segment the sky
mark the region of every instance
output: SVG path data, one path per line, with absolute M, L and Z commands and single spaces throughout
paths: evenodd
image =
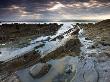
M 48 20 L 52 21 L 63 20 L 78 20 L 80 19 L 87 20 L 85 19 L 90 20 L 94 19 L 97 20 L 110 19 L 110 0 L 0 0 L 0 20 L 10 21 L 29 20 Z

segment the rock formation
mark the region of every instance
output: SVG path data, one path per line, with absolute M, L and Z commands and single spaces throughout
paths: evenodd
M 47 35 L 51 35 L 55 34 L 58 29 L 62 26 L 62 25 L 63 24 L 59 25 L 56 23 L 50 24 L 52 23 L 48 24 L 21 24 L 16 23 L 12 24 L 4 24 L 0 25 L 0 43 L 2 43 L 10 41 L 14 41 L 21 37 L 31 36 L 34 35 L 38 36 L 45 35 L 46 36 Z
M 47 73 L 48 73 L 48 72 L 50 68 L 52 66 L 45 63 L 39 63 L 30 68 L 29 72 L 33 78 L 39 78 L 43 76 Z

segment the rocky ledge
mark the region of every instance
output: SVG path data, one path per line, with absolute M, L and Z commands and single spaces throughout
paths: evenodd
M 43 24 L 21 24 L 15 23 L 13 24 L 4 24 L 0 25 L 0 43 L 2 43 L 10 41 L 14 41 L 20 38 L 21 37 L 23 37 L 35 35 L 38 37 L 39 36 L 43 36 L 44 34 L 44 36 L 48 35 L 52 35 L 56 33 L 56 32 L 62 25 L 63 24 L 59 25 L 56 23 L 45 24 L 47 23 Z

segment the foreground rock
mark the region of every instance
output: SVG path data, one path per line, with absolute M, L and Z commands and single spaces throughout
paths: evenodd
M 29 72 L 33 78 L 39 78 L 43 76 L 47 73 L 48 73 L 49 69 L 50 69 L 51 65 L 44 63 L 39 63 L 30 68 Z

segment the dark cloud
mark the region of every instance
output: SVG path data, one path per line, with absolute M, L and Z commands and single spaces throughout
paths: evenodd
M 9 7 L 9 6 L 14 4 L 17 5 L 22 5 L 20 4 L 25 3 L 24 0 L 0 0 L 0 8 L 5 8 Z
M 31 19 L 32 17 L 35 18 L 32 16 L 36 16 L 37 19 L 44 18 L 50 18 L 54 17 L 53 18 L 57 17 L 61 18 L 62 16 L 65 20 L 67 14 L 68 18 L 70 16 L 78 16 L 80 19 L 80 17 L 85 15 L 89 15 L 93 14 L 94 15 L 99 15 L 97 14 L 102 15 L 103 14 L 107 15 L 110 14 L 110 0 L 0 0 L 0 19 L 11 19 L 16 18 L 14 19 L 20 18 L 20 15 L 22 20 L 22 18 L 24 19 L 29 16 Z

